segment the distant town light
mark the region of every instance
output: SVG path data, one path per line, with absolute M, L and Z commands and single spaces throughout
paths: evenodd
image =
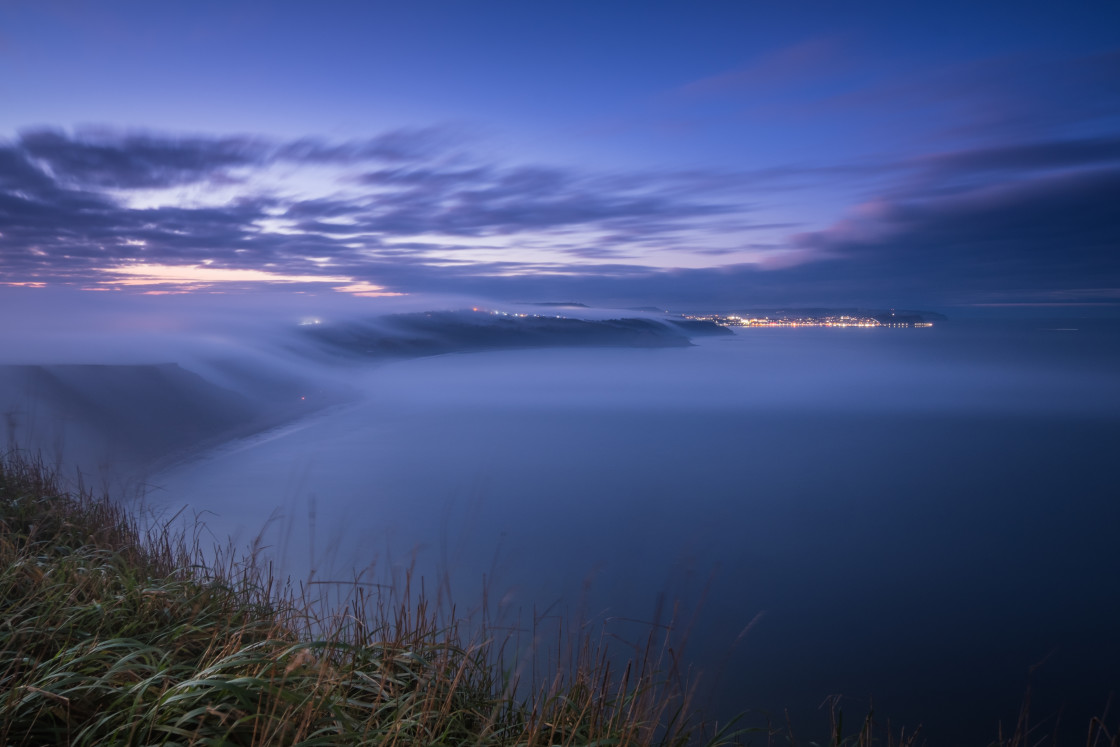
M 773 319 L 766 317 L 754 317 L 746 318 L 736 315 L 707 314 L 699 315 L 681 315 L 686 319 L 711 322 L 723 326 L 760 327 L 856 327 L 860 328 L 877 327 L 925 328 L 932 327 L 934 323 L 911 317 L 904 321 L 891 310 L 890 318 L 883 321 L 870 316 L 833 315 L 817 316 L 796 316 L 788 315 Z

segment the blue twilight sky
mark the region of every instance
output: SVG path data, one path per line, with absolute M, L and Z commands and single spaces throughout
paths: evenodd
M 376 296 L 442 293 L 510 300 L 558 300 L 703 308 L 779 305 L 846 305 L 1107 312 L 1120 309 L 1120 4 L 994 3 L 879 4 L 707 2 L 9 2 L 0 5 L 0 284 L 130 293 L 275 291 Z

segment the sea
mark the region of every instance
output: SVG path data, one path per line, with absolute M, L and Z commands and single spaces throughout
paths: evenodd
M 696 688 L 696 703 L 711 719 L 792 725 L 801 739 L 825 739 L 833 697 L 853 724 L 873 708 L 877 719 L 924 734 L 931 744 L 985 744 L 1012 730 L 1025 702 L 1040 732 L 1082 743 L 1090 717 L 1103 714 L 1120 682 L 1120 326 L 1115 320 L 942 321 L 929 328 L 738 328 L 732 336 L 696 338 L 692 347 L 508 350 L 435 356 L 349 368 L 354 401 L 206 452 L 154 476 L 146 501 L 165 512 L 182 507 L 205 523 L 207 536 L 260 552 L 280 576 L 305 585 L 410 579 L 469 615 L 484 603 L 513 627 L 548 614 L 606 630 L 623 652 L 636 638 L 635 627 L 676 621 L 677 655 Z

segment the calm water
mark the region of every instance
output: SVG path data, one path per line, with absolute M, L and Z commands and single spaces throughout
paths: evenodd
M 945 324 L 926 330 L 744 329 L 733 338 L 700 340 L 695 348 L 660 350 L 546 350 L 454 355 L 389 364 L 354 373 L 362 401 L 208 455 L 158 477 L 151 501 L 205 511 L 212 531 L 247 542 L 271 515 L 270 551 L 293 577 L 352 578 L 353 569 L 373 563 L 384 572 L 412 564 L 429 579 L 446 573 L 460 607 L 474 605 L 485 573 L 492 598 L 504 597 L 510 609 L 549 606 L 598 620 L 613 617 L 651 619 L 659 592 L 700 610 L 687 642 L 690 661 L 703 670 L 709 706 L 722 715 L 748 708 L 794 713 L 795 723 L 825 724 L 817 705 L 829 694 L 844 694 L 855 716 L 873 695 L 877 713 L 911 726 L 921 721 L 934 744 L 991 739 L 998 719 L 1012 720 L 1033 665 L 1033 698 L 1040 716 L 1060 707 L 1076 734 L 1120 684 L 1120 512 L 1114 456 L 1120 446 L 1120 337 L 1115 326 L 1065 321 L 1055 324 Z

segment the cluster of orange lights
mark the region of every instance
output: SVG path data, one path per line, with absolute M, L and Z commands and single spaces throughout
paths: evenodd
M 860 328 L 877 327 L 933 327 L 932 323 L 921 321 L 910 322 L 884 323 L 871 317 L 843 315 L 816 317 L 785 317 L 774 319 L 767 317 L 743 317 L 736 315 L 706 314 L 708 315 L 686 315 L 687 319 L 708 321 L 724 326 L 759 327 L 839 327 L 843 328 L 854 327 Z

